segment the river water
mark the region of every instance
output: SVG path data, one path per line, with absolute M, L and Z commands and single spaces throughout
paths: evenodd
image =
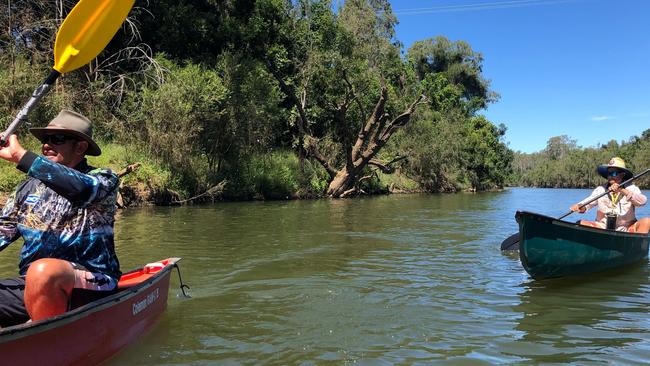
M 224 203 L 208 206 L 128 209 L 121 212 L 115 230 L 118 251 L 124 270 L 167 257 L 182 257 L 180 264 L 184 281 L 191 286 L 192 299 L 181 298 L 175 271 L 167 310 L 154 330 L 110 361 L 108 365 L 454 365 L 509 364 L 642 365 L 650 360 L 650 265 L 646 262 L 623 270 L 580 278 L 533 281 L 520 266 L 518 255 L 501 253 L 499 243 L 518 230 L 513 215 L 518 208 L 557 217 L 567 212 L 570 205 L 589 195 L 589 190 L 512 188 L 502 192 L 429 195 L 395 195 L 343 200 Z M 4 276 L 13 274 L 19 244 L 5 251 L 0 270 Z M 566 219 L 594 218 L 594 211 L 584 215 L 574 214 Z M 637 216 L 650 216 L 647 206 Z

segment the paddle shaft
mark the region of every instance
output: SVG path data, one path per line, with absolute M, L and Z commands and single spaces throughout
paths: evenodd
M 625 187 L 635 180 L 650 172 L 650 169 L 648 169 L 644 171 L 623 182 L 618 186 L 622 187 Z M 591 203 L 608 194 L 610 192 L 606 189 L 607 190 L 603 193 L 597 196 L 585 203 L 579 206 L 579 209 L 584 207 Z M 563 219 L 564 217 L 568 216 L 574 212 L 575 211 L 570 211 L 565 214 L 559 217 L 558 219 Z
M 46 80 L 38 87 L 34 91 L 31 97 L 19 112 L 15 118 L 5 131 L 2 134 L 0 138 L 0 146 L 5 146 L 8 138 L 22 123 L 26 121 L 28 114 L 34 109 L 36 105 L 49 91 L 56 80 L 61 74 L 57 70 L 52 70 Z

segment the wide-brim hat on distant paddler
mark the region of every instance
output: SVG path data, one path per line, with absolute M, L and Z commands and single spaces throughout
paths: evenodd
M 60 133 L 72 136 L 80 140 L 86 141 L 88 143 L 88 147 L 85 153 L 86 155 L 97 156 L 101 155 L 101 150 L 92 138 L 93 133 L 92 128 L 92 124 L 90 120 L 84 116 L 74 111 L 63 109 L 46 127 L 34 128 L 30 128 L 29 131 L 37 138 L 43 142 L 45 135 L 49 134 Z
M 626 168 L 625 162 L 622 158 L 618 157 L 613 157 L 607 165 L 602 165 L 598 166 L 597 171 L 601 176 L 607 179 L 609 174 L 609 170 L 615 169 L 623 173 L 623 180 L 626 180 L 630 178 L 634 175 L 631 171 Z

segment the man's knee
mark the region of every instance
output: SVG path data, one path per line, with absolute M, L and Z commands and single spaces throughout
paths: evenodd
M 648 233 L 650 230 L 650 218 L 646 218 L 648 217 L 640 219 L 637 223 L 637 232 L 642 233 Z
M 70 298 L 75 282 L 75 278 L 74 269 L 71 263 L 63 260 L 48 258 L 35 261 L 30 266 L 26 274 L 25 282 L 24 301 L 26 309 L 32 320 L 36 321 L 63 313 L 67 310 Z
M 69 293 L 74 286 L 74 270 L 72 266 L 68 261 L 50 258 L 46 258 L 37 260 L 30 265 L 26 274 L 26 290 L 46 287 L 59 289 Z

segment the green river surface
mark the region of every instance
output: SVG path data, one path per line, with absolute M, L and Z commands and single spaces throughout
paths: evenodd
M 423 195 L 394 195 L 355 199 L 225 203 L 206 206 L 135 208 L 121 211 L 116 223 L 116 246 L 124 271 L 167 257 L 183 257 L 180 265 L 184 282 L 191 286 L 192 299 L 180 296 L 178 276 L 174 270 L 167 310 L 153 330 L 107 363 L 111 365 L 474 365 L 503 364 L 641 365 L 650 362 L 650 265 L 646 262 L 625 269 L 586 277 L 533 281 L 521 267 L 517 253 L 501 253 L 499 244 L 518 229 L 513 215 L 518 208 L 557 217 L 567 212 L 570 205 L 588 196 L 591 190 L 511 188 L 502 192 Z M 5 277 L 15 275 L 19 245 L 13 245 L 2 253 L 0 272 Z M 595 217 L 594 209 L 584 215 L 574 214 L 566 220 Z M 650 216 L 650 208 L 643 207 L 636 216 Z

